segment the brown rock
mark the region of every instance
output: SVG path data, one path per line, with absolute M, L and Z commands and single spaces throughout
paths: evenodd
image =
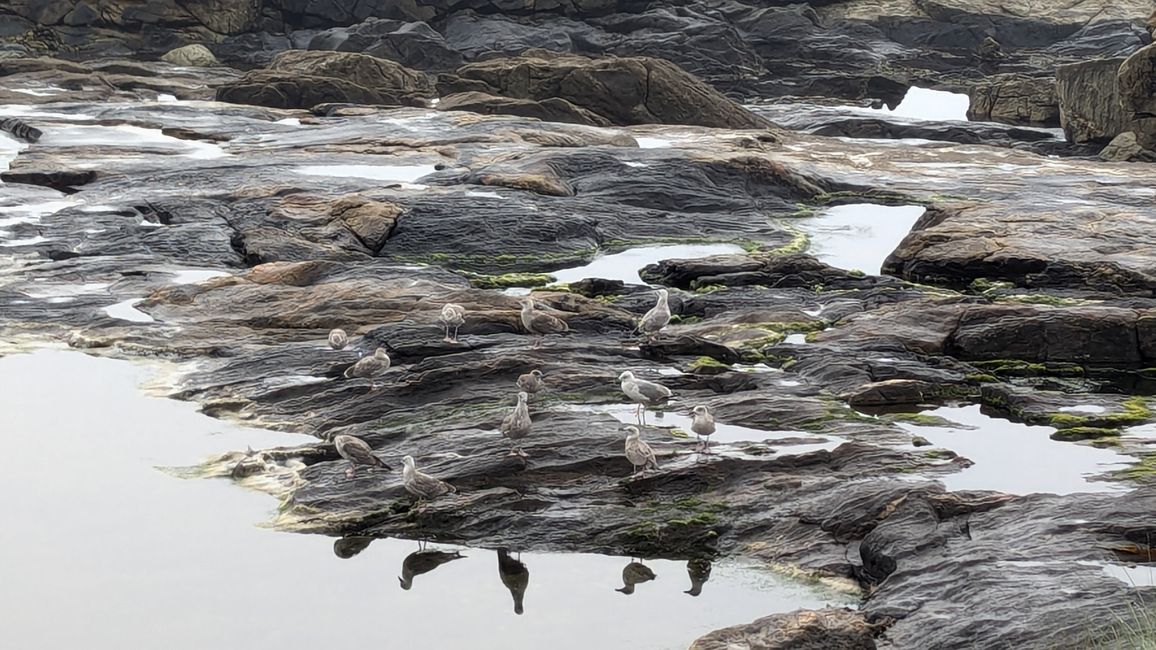
M 360 195 L 349 195 L 338 200 L 332 207 L 330 214 L 344 223 L 361 241 L 368 249 L 375 252 L 380 249 L 394 228 L 397 219 L 403 210 L 400 206 L 387 202 L 373 200 Z
M 1106 144 L 1119 134 L 1129 129 L 1131 119 L 1121 107 L 1117 92 L 1117 72 L 1123 62 L 1124 58 L 1109 58 L 1058 66 L 1056 76 L 1061 125 L 1069 141 L 1078 143 L 1097 142 Z
M 171 50 L 162 56 L 160 60 L 179 66 L 204 67 L 211 67 L 219 64 L 216 58 L 208 48 L 200 44 L 192 44 Z
M 874 639 L 875 630 L 861 614 L 851 610 L 829 608 L 816 611 L 802 611 L 768 616 L 747 624 L 717 630 L 699 638 L 690 646 L 690 650 L 872 650 L 876 648 Z
M 1156 43 L 1142 48 L 1127 58 L 1119 68 L 1116 79 L 1119 101 L 1140 146 L 1146 149 L 1156 149 Z
M 540 101 L 534 100 L 503 97 L 480 92 L 465 92 L 443 97 L 437 106 L 439 110 L 453 110 L 466 111 L 484 114 L 503 114 L 529 117 L 551 122 L 558 122 L 596 126 L 610 126 L 610 120 L 561 98 L 548 98 Z
M 908 379 L 892 379 L 868 383 L 840 396 L 852 406 L 878 406 L 919 404 L 925 400 L 925 396 L 933 394 L 933 386 L 923 381 Z
M 1100 152 L 1099 156 L 1102 160 L 1118 162 L 1156 162 L 1156 152 L 1140 145 L 1136 133 L 1129 131 L 1120 134 L 1115 138 Z
M 1060 111 L 1055 79 L 1048 77 L 1033 77 L 1011 74 L 990 77 L 969 88 L 970 105 L 967 115 L 970 120 L 991 121 L 1009 124 L 1060 127 Z
M 770 123 L 755 115 L 672 63 L 664 60 L 644 57 L 594 59 L 568 55 L 546 55 L 537 51 L 518 57 L 500 58 L 469 64 L 458 69 L 457 74 L 462 79 L 482 82 L 503 96 L 536 101 L 559 98 L 597 114 L 615 124 L 688 124 L 728 128 L 766 128 Z

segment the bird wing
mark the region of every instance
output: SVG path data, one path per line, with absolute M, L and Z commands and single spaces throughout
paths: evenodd
M 652 402 L 659 402 L 667 399 L 672 396 L 671 390 L 662 385 L 644 380 L 636 380 L 635 384 L 639 393 L 648 400 Z
M 420 472 L 414 474 L 413 483 L 415 490 L 427 498 L 431 498 L 445 494 L 456 490 L 453 486 L 441 480 Z
M 534 332 L 541 333 L 560 333 L 569 331 L 568 325 L 562 320 L 549 314 L 541 313 L 536 313 L 532 315 L 531 324 L 531 328 Z
M 648 311 L 639 321 L 638 328 L 640 331 L 647 332 L 658 331 L 665 327 L 670 322 L 670 313 L 657 307 Z
M 378 466 L 385 466 L 384 462 L 374 454 L 372 449 L 367 443 L 360 439 L 353 437 L 343 438 L 340 442 L 340 451 L 351 460 L 358 464 Z

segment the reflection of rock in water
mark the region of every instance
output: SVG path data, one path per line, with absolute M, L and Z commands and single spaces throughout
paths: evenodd
M 655 574 L 651 569 L 640 562 L 631 561 L 622 571 L 623 587 L 615 590 L 626 595 L 633 594 L 635 589 L 635 585 L 650 581 L 656 578 Z
M 690 559 L 687 564 L 687 569 L 691 582 L 691 589 L 683 592 L 692 596 L 697 596 L 701 594 L 703 586 L 709 579 L 711 573 L 712 565 L 710 561 L 706 559 Z
M 525 565 L 520 561 L 510 557 L 508 549 L 498 549 L 498 568 L 500 577 L 504 585 L 509 589 L 514 601 L 514 610 L 516 614 L 522 614 L 524 610 L 523 605 L 524 594 L 528 585 L 529 573 Z
M 341 559 L 349 559 L 361 553 L 374 539 L 373 537 L 361 536 L 342 537 L 335 541 L 333 547 L 334 554 Z
M 419 550 L 410 554 L 403 560 L 402 569 L 402 575 L 398 578 L 402 589 L 408 590 L 412 587 L 414 577 L 430 572 L 442 565 L 457 559 L 465 557 L 458 551 Z

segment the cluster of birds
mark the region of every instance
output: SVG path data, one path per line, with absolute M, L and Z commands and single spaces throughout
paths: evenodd
M 401 589 L 408 591 L 412 588 L 416 577 L 430 572 L 446 564 L 467 557 L 459 551 L 449 551 L 426 548 L 424 542 L 419 542 L 419 549 L 407 555 L 402 561 L 401 574 L 398 578 Z M 529 582 L 529 571 L 520 556 L 516 557 L 506 548 L 498 548 L 497 553 L 499 578 L 513 596 L 514 612 L 520 615 L 524 613 L 524 598 Z M 621 572 L 623 587 L 614 590 L 627 595 L 634 594 L 636 585 L 655 580 L 657 576 L 654 571 L 637 559 L 632 559 Z M 687 570 L 691 583 L 691 588 L 683 593 L 698 597 L 702 592 L 703 587 L 710 577 L 713 564 L 707 559 L 697 558 L 687 561 Z M 373 537 L 349 537 L 335 540 L 334 551 L 339 558 L 347 559 L 357 555 L 373 541 Z
M 526 454 L 519 443 L 531 434 L 532 424 L 529 408 L 530 396 L 545 390 L 545 378 L 540 370 L 534 369 L 517 378 L 517 404 L 502 420 L 499 431 L 511 444 L 510 455 L 525 458 Z M 658 383 L 638 378 L 630 371 L 624 371 L 618 377 L 622 393 L 637 405 L 636 414 L 639 426 L 645 426 L 645 409 L 667 405 L 672 396 L 672 390 Z M 418 470 L 413 457 L 408 455 L 403 458 L 402 476 L 404 488 L 421 502 L 458 491 L 452 485 Z M 351 435 L 339 434 L 332 439 L 338 454 L 350 463 L 345 475 L 353 479 L 359 466 L 390 469 L 364 440 Z M 546 335 L 567 333 L 569 329 L 565 321 L 535 308 L 534 300 L 527 298 L 521 301 L 521 322 L 526 331 L 535 336 L 534 348 L 538 348 Z M 627 426 L 624 452 L 636 475 L 658 467 L 656 455 L 652 447 L 642 439 L 639 427 Z M 362 357 L 344 372 L 345 378 L 369 378 L 375 391 L 378 378 L 390 368 L 391 361 L 386 349 L 377 347 L 372 355 Z M 656 292 L 656 305 L 638 320 L 636 332 L 653 337 L 669 324 L 671 317 L 667 290 L 661 289 Z M 716 430 L 715 418 L 707 406 L 699 405 L 692 409 L 691 429 L 699 442 L 696 450 L 710 453 L 709 438 Z M 439 318 L 446 342 L 456 343 L 459 329 L 465 322 L 466 311 L 460 304 L 443 305 Z M 329 333 L 328 344 L 335 350 L 344 349 L 350 342 L 345 330 L 335 329 Z

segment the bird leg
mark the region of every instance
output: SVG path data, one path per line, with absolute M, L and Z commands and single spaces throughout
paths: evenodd
M 451 342 L 449 331 L 450 326 L 449 323 L 444 323 L 444 333 L 443 342 Z
M 541 345 L 542 340 L 542 336 L 536 336 L 532 348 L 533 349 L 539 349 Z
M 455 325 L 452 340 L 453 343 L 458 343 L 458 330 L 459 332 L 460 325 Z

